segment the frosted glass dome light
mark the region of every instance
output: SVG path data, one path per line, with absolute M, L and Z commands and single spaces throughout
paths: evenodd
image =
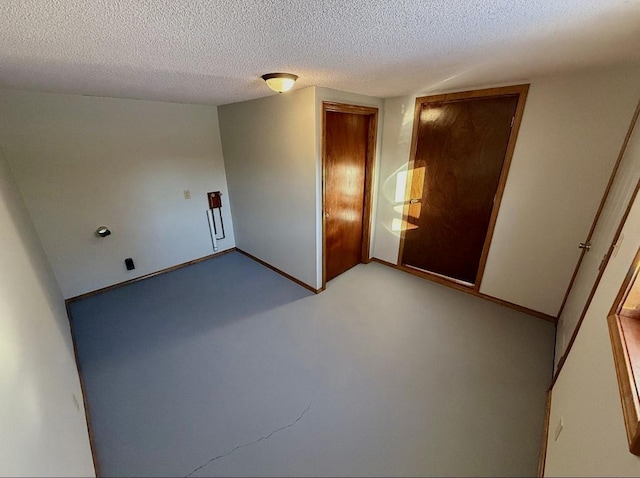
M 267 86 L 274 91 L 281 93 L 285 92 L 291 89 L 298 78 L 296 75 L 287 73 L 271 73 L 262 75 L 262 79 L 266 82 Z

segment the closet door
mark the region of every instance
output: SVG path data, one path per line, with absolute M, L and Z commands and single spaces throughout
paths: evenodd
M 411 179 L 404 213 L 407 226 L 401 242 L 400 264 L 406 266 L 450 279 L 468 286 L 479 284 L 499 201 L 496 194 L 506 178 L 506 158 L 511 154 L 515 137 L 513 129 L 521 95 L 511 87 L 508 94 L 500 94 L 500 89 L 492 90 L 498 94 L 466 97 L 462 94 L 417 99 L 414 129 L 414 155 L 410 170 Z
M 620 236 L 621 230 L 640 188 L 640 123 L 637 119 L 640 115 L 640 102 L 639 102 L 617 162 L 613 169 L 608 188 L 605 192 L 590 232 L 584 243 L 580 245 L 582 253 L 558 316 L 556 348 L 556 366 L 563 357 L 588 309 L 605 268 L 617 245 L 621 243 Z

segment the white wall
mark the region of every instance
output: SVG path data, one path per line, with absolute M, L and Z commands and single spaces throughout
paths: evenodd
M 640 458 L 629 453 L 606 318 L 640 244 L 640 196 L 636 201 L 623 229 L 624 240 L 607 266 L 570 353 L 553 388 L 550 424 L 545 472 L 545 476 L 640 476 Z M 557 441 L 554 433 L 561 418 L 563 422 L 563 429 Z
M 321 287 L 318 282 L 316 228 L 317 230 L 316 181 L 317 168 L 316 143 L 315 88 L 306 88 L 279 95 L 219 107 L 220 127 L 238 247 L 314 288 Z
M 410 154 L 414 114 L 415 96 L 384 99 L 384 118 L 382 130 L 381 158 L 378 179 L 378 194 L 377 219 L 375 225 L 375 238 L 373 252 L 373 256 L 396 265 L 398 258 L 401 232 L 397 225 L 403 216 L 402 202 L 396 201 L 397 177 L 398 173 L 407 171 Z M 404 189 L 401 196 L 404 198 Z
M 94 472 L 79 381 L 63 298 L 46 260 L 44 253 L 14 181 L 0 149 L 0 398 L 0 476 L 95 476 Z
M 579 255 L 578 243 L 585 239 L 627 130 L 640 90 L 640 69 L 635 68 L 536 80 L 532 81 L 500 209 L 480 291 L 485 294 L 555 316 L 558 312 Z M 401 217 L 401 210 L 394 211 L 393 194 L 396 170 L 405 168 L 409 158 L 415 96 L 386 99 L 382 150 L 379 203 L 374 256 L 396 263 L 399 246 L 399 232 L 390 230 L 392 219 Z
M 223 194 L 223 208 L 227 239 L 219 242 L 219 251 L 235 246 L 219 132 L 216 107 L 95 97 L 4 91 L 0 93 L 0 140 L 64 296 L 67 298 L 156 271 L 213 253 L 206 216 L 206 192 L 220 190 Z M 109 226 L 113 234 L 105 239 L 93 235 L 99 225 Z M 135 271 L 126 271 L 123 260 L 131 256 L 137 265 Z M 184 199 L 182 190 L 191 190 L 191 200 Z
M 372 179 L 373 189 L 372 214 L 372 224 L 370 242 L 370 251 L 372 251 L 375 237 L 374 230 L 376 222 L 377 202 L 378 184 L 382 138 L 382 129 L 384 118 L 384 103 L 383 99 L 326 88 L 316 87 L 316 133 L 317 177 L 316 181 L 317 221 L 317 248 L 319 252 L 317 257 L 318 283 L 322 283 L 322 183 L 322 155 L 323 123 L 323 108 L 322 104 L 324 101 L 342 103 L 350 105 L 364 106 L 378 108 L 378 119 L 376 151 L 374 162 L 374 174 Z

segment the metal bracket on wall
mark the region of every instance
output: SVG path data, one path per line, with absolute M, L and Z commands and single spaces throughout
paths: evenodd
M 218 212 L 218 218 L 220 225 L 221 235 L 222 236 L 218 237 L 218 228 L 217 228 L 215 219 L 214 217 L 213 223 L 214 233 L 218 241 L 225 238 L 225 234 L 221 208 L 222 208 L 221 192 L 216 191 L 214 192 L 210 192 L 206 195 L 208 196 L 209 208 L 213 213 L 216 209 Z

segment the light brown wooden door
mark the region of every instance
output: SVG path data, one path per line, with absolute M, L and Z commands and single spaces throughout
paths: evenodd
M 448 101 L 426 102 L 419 106 L 411 191 L 411 201 L 407 209 L 408 228 L 405 232 L 401 256 L 401 264 L 475 285 L 496 196 L 510 138 L 512 123 L 518 103 L 518 95 L 503 96 L 459 99 Z
M 362 254 L 366 170 L 371 116 L 360 114 L 326 111 L 325 116 L 324 146 L 325 156 L 324 162 L 325 186 L 324 208 L 325 216 L 325 280 L 330 280 L 361 262 Z

